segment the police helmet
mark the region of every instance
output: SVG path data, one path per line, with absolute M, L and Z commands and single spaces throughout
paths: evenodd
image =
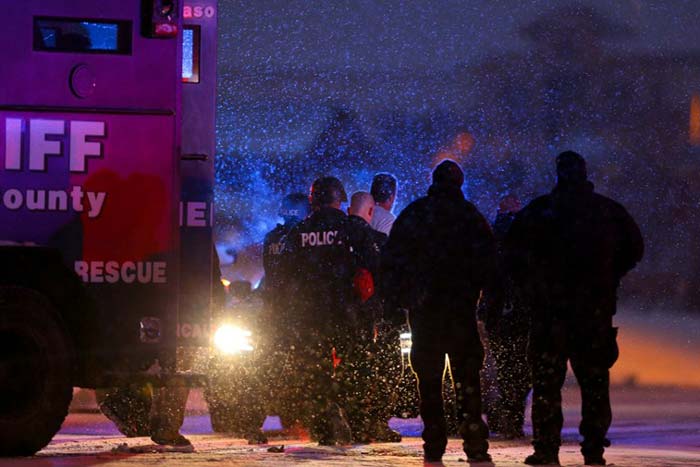
M 283 198 L 278 215 L 283 218 L 290 218 L 303 219 L 308 215 L 309 209 L 309 199 L 304 193 L 292 193 Z
M 347 202 L 347 196 L 342 183 L 338 178 L 329 176 L 316 179 L 311 186 L 310 199 L 312 206 L 316 207 L 328 205 L 337 202 Z

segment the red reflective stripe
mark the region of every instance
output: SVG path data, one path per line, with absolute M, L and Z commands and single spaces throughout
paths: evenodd
M 331 353 L 333 365 L 333 369 L 336 369 L 340 364 L 342 359 L 339 357 L 337 355 L 335 347 L 333 347 Z

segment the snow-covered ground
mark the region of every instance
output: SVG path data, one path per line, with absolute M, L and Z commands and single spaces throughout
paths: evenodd
M 620 329 L 621 358 L 612 370 L 613 382 L 612 396 L 614 419 L 610 434 L 613 446 L 605 452 L 608 462 L 617 466 L 644 467 L 674 466 L 685 467 L 700 466 L 700 317 L 680 312 L 650 310 L 631 305 L 622 305 L 615 320 Z M 82 391 L 74 399 L 74 408 L 82 413 L 71 413 L 50 445 L 33 458 L 19 459 L 0 459 L 0 466 L 62 466 L 69 467 L 126 465 L 135 467 L 160 465 L 185 466 L 276 466 L 291 465 L 328 466 L 423 466 L 420 433 L 422 426 L 420 420 L 392 420 L 391 424 L 405 435 L 401 444 L 377 444 L 339 448 L 321 448 L 303 439 L 273 439 L 266 446 L 250 446 L 244 441 L 213 434 L 201 391 L 193 389 L 188 402 L 188 412 L 183 431 L 194 443 L 196 453 L 162 452 L 146 438 L 125 439 L 110 422 L 97 412 L 91 392 Z M 564 443 L 560 458 L 564 466 L 583 465 L 578 449 L 579 397 L 576 384 L 568 384 L 564 391 L 565 426 L 563 431 Z M 509 441 L 492 439 L 491 451 L 496 467 L 518 466 L 530 451 L 529 440 Z M 466 465 L 459 440 L 453 439 L 443 460 L 445 465 Z M 269 447 L 285 445 L 284 453 L 268 452 Z M 529 423 L 525 432 L 532 433 Z
M 182 431 L 194 442 L 195 453 L 161 452 L 146 438 L 123 439 L 109 421 L 98 413 L 74 413 L 69 416 L 62 429 L 49 446 L 33 458 L 17 459 L 0 459 L 0 466 L 61 466 L 68 467 L 125 465 L 134 467 L 145 466 L 280 466 L 289 465 L 326 466 L 423 466 L 420 437 L 416 437 L 421 428 L 419 420 L 392 420 L 392 424 L 406 435 L 401 444 L 377 444 L 336 448 L 321 447 L 302 439 L 272 439 L 268 445 L 250 446 L 243 441 L 212 433 L 207 414 L 198 413 L 199 394 L 193 393 L 190 402 L 190 411 Z M 610 435 L 613 445 L 606 453 L 608 462 L 617 466 L 664 466 L 683 467 L 700 466 L 700 390 L 668 387 L 617 387 L 612 390 L 614 419 Z M 560 456 L 563 465 L 570 466 L 582 465 L 577 443 L 578 406 L 579 402 L 577 386 L 568 386 L 565 390 L 565 412 L 564 445 Z M 519 466 L 530 451 L 529 440 L 509 441 L 494 439 L 490 445 L 496 467 Z M 450 440 L 443 465 L 467 465 L 458 440 Z M 268 452 L 269 447 L 285 445 L 284 453 Z

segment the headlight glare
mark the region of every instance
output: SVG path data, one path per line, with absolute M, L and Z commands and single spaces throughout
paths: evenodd
M 230 355 L 253 351 L 253 348 L 251 340 L 252 333 L 250 331 L 228 324 L 224 324 L 217 329 L 214 335 L 214 345 L 221 353 Z
M 400 336 L 400 341 L 401 353 L 404 354 L 410 354 L 412 343 L 412 337 L 410 332 L 405 332 L 407 333 L 401 333 Z

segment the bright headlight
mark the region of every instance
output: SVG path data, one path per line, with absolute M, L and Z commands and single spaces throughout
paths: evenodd
M 401 353 L 404 354 L 410 354 L 412 343 L 412 336 L 410 332 L 406 332 L 408 333 L 401 333 L 400 335 L 400 339 Z
M 252 333 L 244 329 L 232 325 L 224 324 L 217 329 L 214 335 L 214 344 L 222 353 L 231 355 L 240 353 L 253 351 L 253 348 L 251 340 Z

